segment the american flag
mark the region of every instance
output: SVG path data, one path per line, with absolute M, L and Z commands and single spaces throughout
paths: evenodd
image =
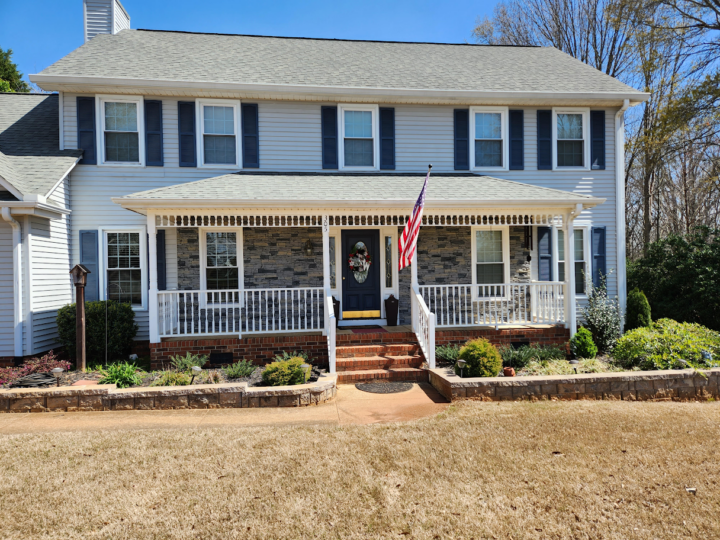
M 426 197 L 426 193 L 430 172 L 432 166 L 430 164 L 422 189 L 415 205 L 410 219 L 406 225 L 399 240 L 399 271 L 411 264 L 416 247 Z

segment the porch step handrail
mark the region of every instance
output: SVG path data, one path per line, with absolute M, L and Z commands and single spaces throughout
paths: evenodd
M 494 326 L 514 324 L 533 325 L 559 324 L 565 322 L 564 297 L 564 282 L 531 282 L 524 283 L 419 285 L 419 291 L 427 306 L 437 316 L 437 327 Z
M 430 311 L 418 287 L 413 285 L 411 293 L 412 325 L 417 338 L 426 360 L 431 370 L 435 368 L 435 337 L 436 315 Z
M 326 299 L 325 303 L 326 317 L 326 329 L 328 349 L 328 353 L 329 369 L 330 373 L 336 373 L 336 315 L 334 311 L 333 295 L 328 291 L 326 291 Z

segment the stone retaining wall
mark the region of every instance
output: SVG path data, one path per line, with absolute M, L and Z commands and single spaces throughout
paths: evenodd
M 97 385 L 36 389 L 14 389 L 0 390 L 0 413 L 35 412 L 63 412 L 126 410 L 156 410 L 181 409 L 284 407 L 295 407 L 323 403 L 335 397 L 337 377 L 333 375 L 324 375 L 316 382 L 302 385 L 279 387 L 248 387 L 246 383 L 232 383 L 212 385 L 194 385 L 175 387 L 117 389 L 115 385 Z
M 430 383 L 448 400 L 473 399 L 489 401 L 607 399 L 612 400 L 651 400 L 655 401 L 684 400 L 705 400 L 719 398 L 720 369 L 703 371 L 704 376 L 692 369 L 682 370 L 585 374 L 570 376 L 495 377 L 489 378 L 460 378 L 449 368 L 440 368 L 428 371 Z

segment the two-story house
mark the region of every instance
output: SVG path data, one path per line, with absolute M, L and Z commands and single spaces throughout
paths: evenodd
M 414 342 L 433 366 L 435 343 L 461 342 L 478 334 L 503 342 L 566 341 L 575 330 L 587 284 L 607 275 L 609 293 L 625 300 L 623 112 L 647 96 L 553 48 L 318 39 L 130 30 L 129 17 L 117 0 L 85 2 L 86 43 L 30 79 L 42 88 L 59 93 L 41 104 L 57 103 L 58 151 L 82 156 L 79 163 L 41 195 L 62 217 L 18 216 L 22 231 L 0 245 L 0 257 L 11 259 L 13 246 L 28 262 L 16 266 L 15 313 L 10 302 L 3 304 L 0 324 L 20 324 L 13 354 L 4 340 L 0 356 L 31 354 L 52 346 L 52 312 L 72 298 L 68 267 L 80 262 L 91 270 L 85 298 L 130 302 L 136 310 L 140 341 L 148 343 L 155 363 L 178 350 L 206 350 L 260 359 L 278 350 L 309 349 L 334 372 L 338 347 L 378 341 Z M 398 240 L 422 186 L 429 164 L 433 165 L 416 255 L 411 267 L 398 272 Z M 384 299 L 399 298 L 401 332 L 388 330 Z M 19 202 L 26 199 L 0 169 L 0 185 Z M 0 238 L 11 237 L 10 225 L 0 220 Z M 54 301 L 46 300 L 51 281 Z

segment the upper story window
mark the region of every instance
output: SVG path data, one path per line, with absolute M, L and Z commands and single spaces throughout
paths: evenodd
M 586 169 L 589 161 L 589 110 L 583 109 L 573 109 L 569 110 L 553 110 L 554 122 L 553 128 L 554 134 L 554 148 L 555 168 L 575 168 Z
M 340 117 L 341 137 L 340 168 L 351 169 L 378 169 L 378 163 L 378 110 L 378 106 L 342 105 L 338 109 Z
M 143 102 L 141 98 L 131 98 L 107 96 L 101 96 L 98 102 L 99 110 L 98 116 L 100 123 L 98 146 L 101 152 L 101 164 L 144 165 Z
M 472 107 L 471 112 L 471 137 L 473 144 L 471 155 L 471 168 L 476 169 L 488 169 L 503 170 L 507 168 L 507 108 L 481 107 Z
M 198 152 L 201 166 L 220 167 L 240 167 L 240 139 L 237 134 L 240 121 L 240 111 L 239 102 L 227 100 L 198 100 L 199 123 Z

